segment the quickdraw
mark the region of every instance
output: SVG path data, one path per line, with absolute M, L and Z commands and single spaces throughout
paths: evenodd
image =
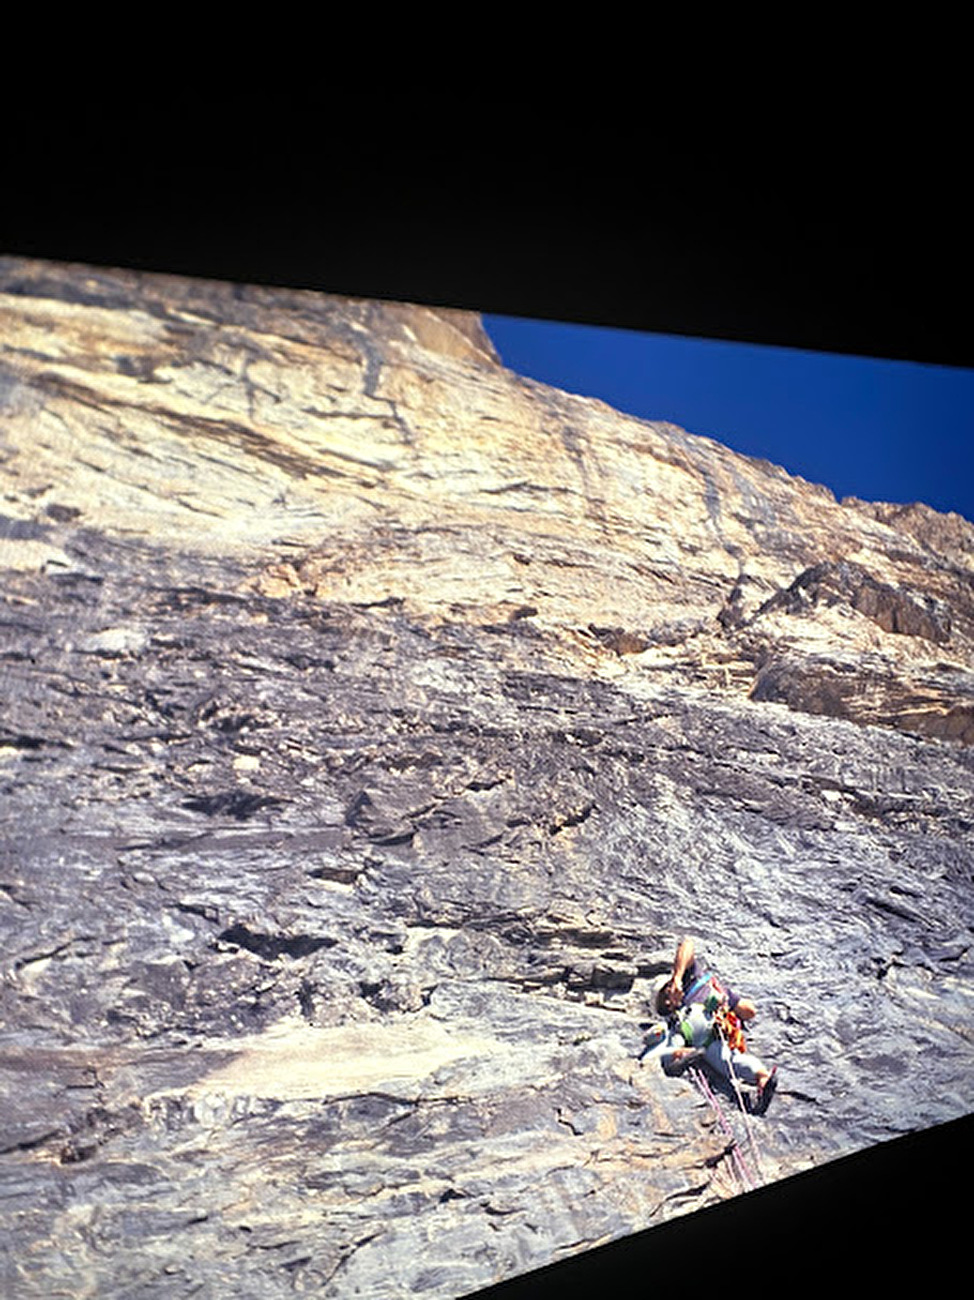
M 747 1051 L 746 1044 L 740 1020 L 724 1003 L 719 1003 L 713 1011 L 713 1019 L 714 1031 L 731 1050 L 743 1053 Z

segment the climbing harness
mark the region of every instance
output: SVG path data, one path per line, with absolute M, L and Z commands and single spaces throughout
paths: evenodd
M 712 1010 L 715 1032 L 729 1048 L 743 1053 L 747 1050 L 741 1022 L 735 1013 L 730 1010 L 726 1003 L 720 1001 Z
M 746 1051 L 746 1044 L 740 1019 L 729 1006 L 727 990 L 711 972 L 703 972 L 683 994 L 682 1003 L 685 1008 L 691 1003 L 696 994 L 710 984 L 712 991 L 703 1003 L 704 1009 L 713 1019 L 715 1033 L 733 1050 L 742 1052 Z
M 716 1040 L 724 1042 L 729 1048 L 744 1053 L 747 1048 L 740 1020 L 721 998 L 714 994 L 703 1004 L 693 1004 L 682 1009 L 686 1014 L 672 1016 L 670 1022 L 688 1047 L 701 1046 L 706 1047 Z M 693 1012 L 698 1009 L 708 1018 L 709 1028 L 705 1039 L 699 1039 L 698 1034 L 701 1029 L 699 1022 L 694 1023 Z

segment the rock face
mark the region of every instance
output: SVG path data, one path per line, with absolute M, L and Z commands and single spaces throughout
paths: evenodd
M 729 1139 L 694 1086 L 639 1060 L 653 989 L 684 932 L 759 1006 L 750 1042 L 782 1071 L 775 1107 L 747 1125 L 726 1096 L 723 1111 L 764 1182 L 971 1110 L 974 1025 L 971 946 L 974 795 L 974 526 L 955 515 L 848 500 L 667 424 L 646 423 L 507 372 L 476 319 L 459 313 L 5 259 L 0 262 L 0 405 L 3 712 L 0 716 L 2 993 L 0 1169 L 5 1296 L 458 1296 L 736 1193 Z

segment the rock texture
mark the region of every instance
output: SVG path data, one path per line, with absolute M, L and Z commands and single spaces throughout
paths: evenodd
M 971 954 L 974 785 L 974 526 L 928 509 L 834 500 L 828 491 L 670 425 L 643 422 L 506 371 L 476 318 L 458 313 L 7 259 L 0 261 L 0 562 L 2 584 L 0 1194 L 5 1296 L 459 1296 L 736 1193 L 728 1138 L 692 1085 L 639 1060 L 653 986 L 684 931 L 760 1006 L 751 1044 L 782 1070 L 770 1115 L 748 1122 L 765 1182 L 971 1110 L 974 1013 Z

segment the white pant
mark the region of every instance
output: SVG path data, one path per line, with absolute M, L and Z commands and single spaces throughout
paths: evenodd
M 715 1071 L 724 1077 L 730 1079 L 732 1074 L 741 1082 L 756 1085 L 760 1074 L 764 1074 L 768 1072 L 762 1061 L 753 1054 L 733 1050 L 721 1040 L 715 1040 L 706 1049 L 705 1060 Z
M 734 1051 L 720 1039 L 716 1039 L 704 1049 L 704 1060 L 716 1073 L 729 1080 L 732 1073 L 741 1082 L 756 1085 L 760 1074 L 769 1073 L 762 1061 L 752 1053 Z M 658 1058 L 664 1070 L 676 1060 L 675 1051 L 686 1047 L 685 1039 L 678 1033 L 671 1033 L 649 1054 Z

